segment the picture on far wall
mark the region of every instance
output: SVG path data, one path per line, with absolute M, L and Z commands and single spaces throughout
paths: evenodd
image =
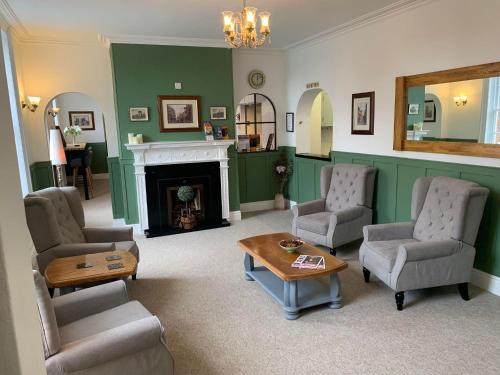
M 424 122 L 436 122 L 436 109 L 435 102 L 432 100 L 427 100 L 425 101 L 424 110 Z
M 200 112 L 200 96 L 158 96 L 158 106 L 160 118 L 160 132 L 179 132 L 202 131 L 202 126 Z
M 368 135 L 374 135 L 374 118 L 375 96 L 375 92 L 368 92 L 364 93 L 352 94 L 352 109 L 351 130 L 351 134 Z
M 287 112 L 286 115 L 286 131 L 289 132 L 294 132 L 294 113 L 292 112 Z
M 148 107 L 132 107 L 130 108 L 129 109 L 129 117 L 130 121 L 134 122 L 143 121 L 149 121 L 149 114 Z
M 95 130 L 94 113 L 93 111 L 69 111 L 69 120 L 70 126 L 79 126 L 82 131 L 88 131 Z
M 226 120 L 227 118 L 227 111 L 226 107 L 222 106 L 218 106 L 216 107 L 210 107 L 210 119 L 213 120 Z
M 418 115 L 419 113 L 419 104 L 409 104 L 408 107 L 408 114 L 411 115 Z

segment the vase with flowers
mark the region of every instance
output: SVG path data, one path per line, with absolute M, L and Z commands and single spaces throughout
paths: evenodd
M 278 191 L 275 195 L 275 209 L 285 209 L 285 201 L 283 193 L 284 189 L 289 177 L 293 174 L 293 162 L 285 157 L 279 158 L 274 165 L 274 174 L 278 184 Z
M 63 131 L 64 135 L 68 137 L 68 136 L 72 137 L 72 145 L 75 145 L 76 143 L 76 137 L 81 134 L 82 131 L 80 127 L 75 125 L 73 125 L 65 127 Z

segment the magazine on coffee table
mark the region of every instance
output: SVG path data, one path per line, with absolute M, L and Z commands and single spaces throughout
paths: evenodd
M 307 269 L 325 269 L 325 261 L 323 256 L 300 255 L 292 264 L 292 267 L 296 268 Z

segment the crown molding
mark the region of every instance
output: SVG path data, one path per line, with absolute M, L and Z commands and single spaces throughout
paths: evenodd
M 401 14 L 408 11 L 436 0 L 400 0 L 400 1 L 366 14 L 357 18 L 335 27 L 331 28 L 295 43 L 290 44 L 284 48 L 289 51 L 295 49 L 304 48 L 319 44 L 343 34 L 353 31 L 380 20 L 396 15 Z
M 235 54 L 244 55 L 266 55 L 279 56 L 283 56 L 287 53 L 284 49 L 278 48 L 273 48 L 263 47 L 265 48 L 255 49 L 247 48 L 233 49 L 233 50 Z
M 227 44 L 221 39 L 195 38 L 182 38 L 176 37 L 154 36 L 132 35 L 104 35 L 101 37 L 109 40 L 109 43 L 136 44 L 159 45 L 182 46 L 207 47 L 224 48 L 228 48 Z
M 17 16 L 7 0 L 0 0 L 0 23 L 3 27 L 8 29 L 12 31 L 18 39 L 30 36 L 29 35 L 29 32 Z

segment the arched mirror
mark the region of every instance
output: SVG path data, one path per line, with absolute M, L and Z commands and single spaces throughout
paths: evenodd
M 58 129 L 61 137 L 66 161 L 65 172 L 61 181 L 56 180 L 56 185 L 73 185 L 82 187 L 86 200 L 94 196 L 94 187 L 93 180 L 94 175 L 107 173 L 107 151 L 104 115 L 98 103 L 88 95 L 76 92 L 69 92 L 60 94 L 51 99 L 45 109 L 45 125 L 49 151 L 51 146 L 51 129 Z
M 276 150 L 276 111 L 273 103 L 266 95 L 254 93 L 246 96 L 241 100 L 236 109 L 236 132 L 238 143 L 238 152 L 255 152 Z
M 332 148 L 333 134 L 333 112 L 330 97 L 326 92 L 320 89 L 312 89 L 304 92 L 299 101 L 297 108 L 296 147 L 296 153 L 302 155 L 328 159 Z

